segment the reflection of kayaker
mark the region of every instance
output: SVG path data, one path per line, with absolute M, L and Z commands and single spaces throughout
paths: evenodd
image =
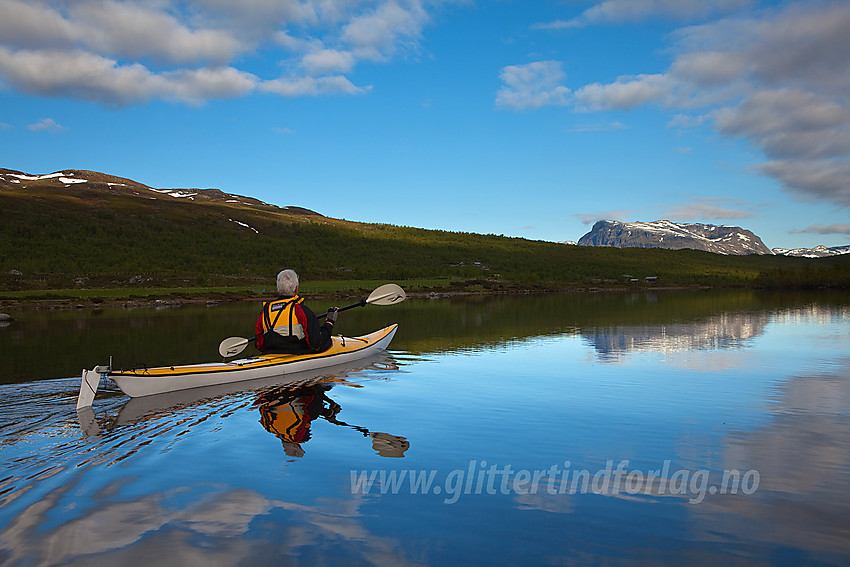
M 275 435 L 281 440 L 285 453 L 293 457 L 302 457 L 306 451 L 300 446 L 311 438 L 311 422 L 321 417 L 334 424 L 353 428 L 372 439 L 372 447 L 379 455 L 387 457 L 403 457 L 410 443 L 404 437 L 378 432 L 371 432 L 365 428 L 340 421 L 336 418 L 342 408 L 325 394 L 333 387 L 325 382 L 299 387 L 281 387 L 260 395 L 257 402 L 261 416 L 260 422 L 266 430 Z
M 322 384 L 293 388 L 279 388 L 261 395 L 258 400 L 261 417 L 260 422 L 266 430 L 276 435 L 282 442 L 287 456 L 302 457 L 304 452 L 300 444 L 309 440 L 311 422 L 321 416 L 326 418 L 333 415 L 342 408 L 325 395 L 325 391 L 331 387 Z

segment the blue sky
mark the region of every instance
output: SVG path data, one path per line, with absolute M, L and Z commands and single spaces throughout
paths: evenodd
M 703 222 L 744 226 L 760 235 L 769 248 L 850 244 L 850 2 L 762 2 L 755 0 L 477 0 L 33 0 L 0 0 L 0 166 L 39 175 L 69 168 L 102 171 L 161 188 L 214 188 L 351 220 L 559 241 L 579 239 L 598 220 Z

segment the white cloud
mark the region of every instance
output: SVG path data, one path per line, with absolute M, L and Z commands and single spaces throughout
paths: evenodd
M 192 21 L 199 26 L 232 30 L 238 35 L 244 37 L 267 38 L 277 30 L 291 24 L 311 26 L 320 22 L 335 23 L 343 16 L 331 15 L 328 7 L 333 8 L 338 3 L 306 0 L 216 0 L 193 0 L 188 3 L 193 7 Z
M 84 36 L 77 39 L 98 53 L 130 58 L 140 58 L 149 57 L 173 63 L 187 63 L 207 61 L 220 64 L 230 61 L 234 56 L 247 50 L 248 46 L 243 44 L 235 37 L 232 31 L 215 29 L 192 29 L 168 13 L 137 4 L 105 1 L 72 4 L 71 13 Z
M 692 202 L 671 207 L 664 214 L 665 218 L 675 219 L 679 221 L 715 220 L 722 219 L 734 219 L 751 218 L 754 216 L 751 212 L 735 208 L 724 206 L 726 202 L 733 203 L 737 203 L 737 200 L 729 199 L 701 199 Z
M 628 110 L 652 102 L 666 103 L 673 95 L 673 84 L 666 75 L 656 74 L 652 75 L 641 75 L 633 77 L 621 77 L 616 82 L 609 84 L 594 83 L 577 89 L 574 95 L 577 109 L 581 111 L 622 110 Z
M 783 160 L 764 163 L 760 167 L 765 174 L 782 182 L 785 189 L 805 200 L 820 200 L 829 201 L 844 207 L 850 207 L 850 162 L 850 158 L 840 160 Z
M 153 83 L 158 89 L 152 90 L 159 97 L 194 104 L 198 104 L 210 99 L 231 98 L 241 96 L 253 90 L 257 84 L 257 78 L 250 74 L 231 67 L 215 67 L 217 68 L 183 69 L 159 75 Z
M 261 85 L 260 89 L 267 92 L 289 97 L 344 94 L 363 94 L 369 91 L 372 87 L 358 87 L 350 82 L 347 78 L 341 75 L 334 76 L 282 78 L 266 82 Z
M 36 49 L 48 48 L 85 49 L 104 56 L 136 58 L 150 57 L 160 60 L 179 63 L 202 61 L 225 62 L 248 48 L 226 30 L 204 29 L 192 29 L 168 13 L 139 3 L 120 3 L 109 0 L 83 0 L 65 5 L 57 2 L 24 3 L 18 0 L 1 0 L 0 5 L 0 37 L 3 45 L 13 48 Z
M 416 41 L 420 38 L 422 29 L 429 19 L 427 12 L 419 1 L 413 0 L 398 2 L 390 0 L 381 3 L 369 12 L 355 17 L 343 27 L 341 36 L 344 43 L 350 45 L 354 53 L 363 58 L 374 60 L 382 60 L 392 55 L 399 46 L 412 41 Z
M 77 34 L 72 23 L 68 21 L 56 10 L 41 2 L 28 2 L 17 0 L 0 0 L 0 44 L 10 47 L 35 48 L 52 48 L 70 46 L 73 42 Z
M 416 50 L 431 16 L 429 12 L 446 3 L 426 0 L 185 0 L 0 0 L 0 81 L 17 90 L 38 95 L 79 99 L 114 106 L 141 104 L 155 98 L 198 105 L 210 99 L 245 95 L 257 89 L 286 96 L 313 96 L 321 94 L 360 94 L 369 89 L 355 86 L 348 76 L 362 60 L 385 61 L 399 54 Z M 260 78 L 239 68 L 258 55 L 276 57 L 285 73 Z
M 685 128 L 695 128 L 700 126 L 708 120 L 711 116 L 705 115 L 694 116 L 683 114 L 675 114 L 668 123 L 668 127 Z
M 51 118 L 45 118 L 39 122 L 28 125 L 28 129 L 34 132 L 42 132 L 59 133 L 64 131 L 67 129 Z
M 216 68 L 182 69 L 156 74 L 141 64 L 119 65 L 117 61 L 82 51 L 27 50 L 11 51 L 0 47 L 0 74 L 13 86 L 23 91 L 50 96 L 62 96 L 117 106 L 143 103 L 153 98 L 159 98 L 195 104 L 214 98 L 226 98 L 242 95 L 254 89 L 257 78 L 233 68 Z
M 585 225 L 590 225 L 600 220 L 612 220 L 623 221 L 631 215 L 631 211 L 627 210 L 612 210 L 608 211 L 604 211 L 595 213 L 575 213 L 573 216 L 581 221 Z
M 567 20 L 558 20 L 553 22 L 537 24 L 534 29 L 563 30 L 604 23 L 612 23 L 616 24 L 641 22 L 653 18 L 663 18 L 684 21 L 692 21 L 715 14 L 732 12 L 753 4 L 753 0 L 604 0 L 595 4 L 574 18 Z
M 621 122 L 616 120 L 614 121 L 601 122 L 593 123 L 589 123 L 578 125 L 570 129 L 570 132 L 604 132 L 627 129 L 627 126 Z
M 500 107 L 506 107 L 519 110 L 555 105 L 565 105 L 569 103 L 569 89 L 561 84 L 566 76 L 559 61 L 539 61 L 528 64 L 504 67 L 500 73 L 500 77 L 504 84 L 499 90 L 496 97 L 496 105 Z
M 758 171 L 779 181 L 784 189 L 801 198 L 825 201 L 850 208 L 850 50 L 850 2 L 800 1 L 753 13 L 727 17 L 714 22 L 683 28 L 674 33 L 673 60 L 666 73 L 618 77 L 613 82 L 588 84 L 573 90 L 574 109 L 584 112 L 626 110 L 649 104 L 680 111 L 669 122 L 669 127 L 686 128 L 709 124 L 723 136 L 745 139 L 763 152 L 767 160 Z M 703 17 L 697 2 L 676 2 L 641 0 L 614 0 L 597 4 L 578 19 L 567 21 L 561 28 L 593 23 L 637 21 L 651 16 L 666 15 L 685 19 Z M 717 13 L 731 11 L 747 3 L 732 1 L 713 5 Z
M 812 225 L 803 229 L 791 230 L 792 233 L 810 233 L 827 235 L 838 234 L 850 235 L 850 224 L 833 224 L 829 225 Z
M 741 76 L 746 71 L 747 63 L 744 54 L 714 51 L 707 52 L 684 53 L 676 59 L 670 69 L 670 74 L 674 76 L 701 86 L 710 87 L 721 85 L 725 85 Z
M 738 105 L 724 108 L 717 113 L 714 124 L 722 134 L 732 137 L 738 136 L 747 138 L 761 146 L 768 156 L 793 159 L 834 157 L 850 154 L 850 109 L 845 102 L 827 98 L 813 91 L 787 88 L 775 90 L 758 89 L 754 91 Z
M 309 75 L 316 75 L 328 73 L 334 73 L 347 72 L 351 70 L 356 62 L 353 53 L 328 49 L 321 49 L 307 54 L 302 58 L 302 65 Z

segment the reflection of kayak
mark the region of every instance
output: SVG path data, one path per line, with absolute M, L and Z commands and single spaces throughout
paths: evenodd
M 175 407 L 190 407 L 207 404 L 216 399 L 240 394 L 251 391 L 258 392 L 273 388 L 302 386 L 316 384 L 353 384 L 347 379 L 351 376 L 368 369 L 384 370 L 397 368 L 391 355 L 384 351 L 347 363 L 326 366 L 318 369 L 276 375 L 252 380 L 226 383 L 127 399 L 111 424 L 115 426 L 137 421 L 150 415 L 166 412 Z
M 333 344 L 329 349 L 315 354 L 266 354 L 230 361 L 166 367 L 148 368 L 121 371 L 102 366 L 84 372 L 77 408 L 90 406 L 101 377 L 111 378 L 125 394 L 136 397 L 201 387 L 277 376 L 351 362 L 377 353 L 387 348 L 397 329 L 397 324 L 393 325 L 359 337 L 333 337 Z

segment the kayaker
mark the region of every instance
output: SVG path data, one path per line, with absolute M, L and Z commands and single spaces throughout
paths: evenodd
M 335 306 L 329 309 L 324 323 L 320 325 L 317 316 L 303 303 L 304 299 L 298 295 L 299 279 L 297 273 L 290 269 L 284 269 L 277 275 L 276 284 L 279 298 L 265 303 L 255 326 L 256 346 L 263 353 L 294 353 L 298 354 L 319 352 L 330 347 L 333 327 L 337 319 L 339 309 Z

